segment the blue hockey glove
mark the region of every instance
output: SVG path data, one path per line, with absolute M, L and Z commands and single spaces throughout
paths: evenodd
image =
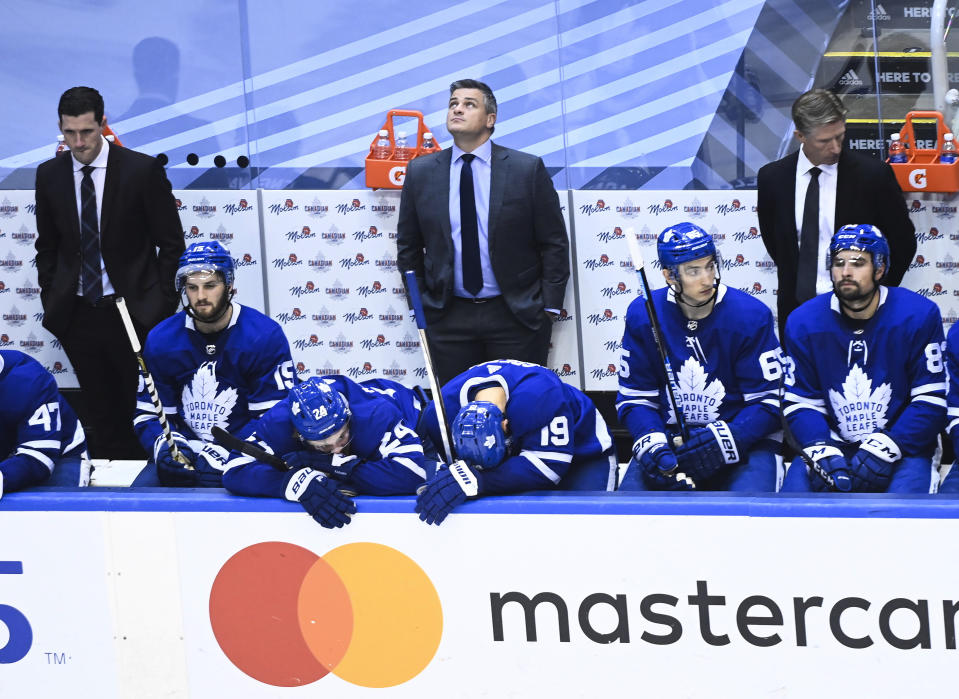
M 309 468 L 303 468 L 292 472 L 286 486 L 285 496 L 287 500 L 298 502 L 315 521 L 325 528 L 337 528 L 349 523 L 352 514 L 356 512 L 356 507 L 351 498 L 337 490 L 337 482 L 325 476 L 319 471 Z
M 633 458 L 639 465 L 646 483 L 650 488 L 665 490 L 689 490 L 695 488 L 695 482 L 679 469 L 679 463 L 674 452 L 669 448 L 665 433 L 660 432 L 652 432 L 636 440 L 633 446 Z
M 226 463 L 229 457 L 229 451 L 220 445 L 206 442 L 194 461 L 194 468 L 195 486 L 200 487 L 222 487 L 222 476 L 226 468 Z
M 183 463 L 174 459 L 171 455 L 168 445 L 163 435 L 156 439 L 154 446 L 154 461 L 157 467 L 158 477 L 162 485 L 169 487 L 196 487 L 197 478 L 195 471 L 188 470 Z M 174 432 L 173 437 L 180 454 L 192 465 L 196 461 L 196 456 L 185 437 L 178 433 Z
M 695 429 L 690 432 L 688 440 L 675 451 L 680 468 L 697 482 L 707 480 L 726 467 L 740 462 L 740 453 L 735 439 L 731 430 L 725 421 L 717 421 Z
M 803 452 L 808 459 L 807 464 L 811 470 L 809 479 L 811 488 L 818 492 L 826 490 L 840 492 L 851 492 L 853 485 L 849 470 L 849 465 L 839 449 L 823 442 L 819 442 L 803 449 Z
M 441 524 L 450 512 L 469 497 L 475 497 L 480 494 L 481 488 L 477 477 L 463 460 L 453 462 L 448 468 L 439 468 L 433 478 L 417 489 L 417 500 L 415 510 L 419 515 L 420 519 L 428 524 Z
M 902 458 L 902 454 L 897 444 L 887 434 L 880 432 L 868 434 L 860 443 L 860 447 L 851 459 L 852 477 L 854 489 L 859 492 L 886 492 L 890 483 L 894 464 Z

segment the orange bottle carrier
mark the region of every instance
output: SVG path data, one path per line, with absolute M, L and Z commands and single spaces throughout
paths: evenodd
M 366 186 L 372 189 L 401 189 L 405 178 L 407 164 L 410 160 L 399 160 L 395 158 L 396 144 L 393 125 L 393 118 L 398 116 L 413 117 L 418 118 L 418 125 L 415 145 L 411 144 L 408 146 L 413 158 L 440 149 L 434 134 L 434 147 L 430 149 L 423 149 L 423 134 L 432 131 L 426 126 L 421 112 L 413 110 L 390 110 L 387 114 L 385 124 L 380 128 L 389 132 L 390 148 L 390 156 L 385 159 L 374 159 L 372 155 L 379 134 L 375 135 L 370 147 L 370 152 L 365 161 Z
M 939 111 L 911 111 L 906 115 L 904 125 L 900 132 L 901 140 L 908 145 L 908 161 L 904 163 L 889 163 L 892 168 L 903 191 L 924 192 L 959 192 L 959 161 L 952 163 L 939 163 L 940 149 L 944 141 L 944 134 L 949 131 L 945 124 L 943 116 Z M 913 119 L 934 119 L 937 123 L 936 149 L 918 149 L 914 147 L 915 143 Z

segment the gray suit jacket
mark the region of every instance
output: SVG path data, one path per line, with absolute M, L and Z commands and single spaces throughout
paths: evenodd
M 526 326 L 535 329 L 545 323 L 544 308 L 561 308 L 569 275 L 568 239 L 556 191 L 541 158 L 493 144 L 492 149 L 488 231 L 490 257 L 496 281 L 510 310 Z M 453 293 L 454 253 L 449 212 L 451 148 L 414 159 L 409 163 L 402 193 L 398 225 L 398 264 L 400 271 L 414 270 L 422 293 L 424 308 L 428 321 L 440 318 L 447 312 Z

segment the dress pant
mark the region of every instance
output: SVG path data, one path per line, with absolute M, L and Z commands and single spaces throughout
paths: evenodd
M 487 299 L 474 300 L 454 297 L 446 314 L 437 321 L 431 323 L 427 331 L 434 366 L 440 385 L 444 384 L 476 364 L 492 360 L 513 359 L 543 365 L 548 361 L 552 323 L 544 311 L 539 328 L 532 330 L 517 320 L 502 297 L 498 296 Z

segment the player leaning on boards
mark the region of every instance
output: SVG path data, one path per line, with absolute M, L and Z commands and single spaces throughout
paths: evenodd
M 288 341 L 279 325 L 259 311 L 232 301 L 234 290 L 234 258 L 217 242 L 198 242 L 191 245 L 180 258 L 174 284 L 182 298 L 183 310 L 158 324 L 147 337 L 143 356 L 154 380 L 177 445 L 195 470 L 189 470 L 171 456 L 158 418 L 142 380 L 133 425 L 143 447 L 153 457 L 132 484 L 136 486 L 220 487 L 227 451 L 212 442 L 211 429 L 216 425 L 244 438 L 248 435 L 256 418 L 285 397 L 295 380 Z
M 880 286 L 889 262 L 889 247 L 885 237 L 875 225 L 844 225 L 831 239 L 827 261 L 835 291 L 812 298 L 790 314 L 784 336 L 786 363 L 784 416 L 813 469 L 803 459 L 794 459 L 786 474 L 783 491 L 831 490 L 860 492 L 933 493 L 938 480 L 934 458 L 946 413 L 942 320 L 936 303 L 903 288 Z
M 946 367 L 948 378 L 947 410 L 948 422 L 946 429 L 947 434 L 951 440 L 955 457 L 952 467 L 940 486 L 939 493 L 959 493 L 959 469 L 957 465 L 959 461 L 959 324 L 954 323 L 950 329 L 946 341 Z
M 84 431 L 70 405 L 60 396 L 55 379 L 38 361 L 16 350 L 0 350 L 0 460 L 0 494 L 38 485 L 53 486 L 85 486 L 89 484 L 90 468 Z
M 416 508 L 423 522 L 440 524 L 455 507 L 472 497 L 554 488 L 572 490 L 615 490 L 616 462 L 612 440 L 605 422 L 588 397 L 579 390 L 560 381 L 553 372 L 539 365 L 512 360 L 479 363 L 447 383 L 441 391 L 447 414 L 455 414 L 452 424 L 452 441 L 455 460 L 448 468 L 444 466 L 419 490 Z M 433 444 L 442 443 L 435 407 L 432 403 L 425 409 L 420 432 Z
M 250 496 L 282 497 L 299 502 L 316 521 L 328 528 L 344 526 L 356 508 L 342 491 L 371 495 L 411 495 L 435 469 L 435 464 L 424 458 L 423 447 L 415 430 L 422 406 L 412 390 L 390 380 L 374 379 L 359 383 L 336 374 L 322 379 L 315 377 L 294 387 L 287 399 L 279 403 L 259 419 L 247 440 L 272 454 L 280 455 L 290 471 L 283 471 L 234 450 L 230 455 L 222 483 L 233 493 Z
M 698 489 L 775 492 L 779 473 L 777 430 L 779 425 L 778 383 L 781 371 L 780 349 L 774 333 L 773 315 L 761 302 L 720 282 L 718 251 L 711 236 L 693 223 L 681 223 L 664 230 L 657 239 L 657 252 L 668 287 L 651 293 L 666 352 L 675 376 L 675 395 L 690 431 L 688 441 L 677 447 L 672 439 L 680 432 L 672 410 L 660 358 L 652 334 L 649 314 L 642 298 L 635 299 L 627 309 L 617 402 L 618 417 L 634 437 L 633 456 L 623 478 L 620 490 L 657 490 L 689 488 L 687 481 L 674 477 L 679 471 L 692 478 Z

